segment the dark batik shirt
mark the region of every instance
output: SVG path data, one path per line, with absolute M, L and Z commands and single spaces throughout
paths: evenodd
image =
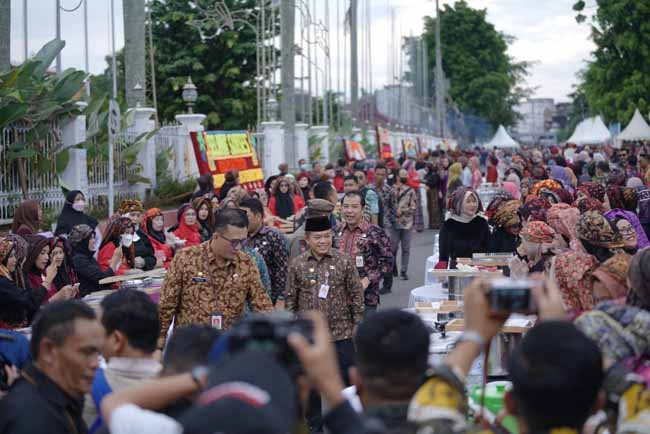
M 250 236 L 248 240 L 248 245 L 262 256 L 268 269 L 271 281 L 271 285 L 272 291 L 271 296 L 274 302 L 278 299 L 284 299 L 287 271 L 289 262 L 288 257 L 288 252 L 286 247 L 288 243 L 285 236 L 264 225 L 258 232 Z

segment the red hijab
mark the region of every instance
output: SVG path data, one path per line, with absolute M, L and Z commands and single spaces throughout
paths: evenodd
M 198 228 L 198 214 L 197 217 L 197 221 L 193 226 L 188 226 L 185 221 L 185 214 L 188 209 L 194 209 L 188 204 L 182 206 L 179 215 L 178 228 L 174 232 L 175 236 L 181 239 L 186 240 L 185 247 L 197 245 L 201 244 L 201 239 L 200 234 Z

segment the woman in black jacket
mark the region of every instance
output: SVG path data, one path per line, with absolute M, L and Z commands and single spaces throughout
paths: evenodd
M 134 268 L 146 271 L 162 267 L 164 263 L 155 257 L 155 252 L 152 244 L 145 232 L 140 228 L 144 215 L 144 211 L 142 203 L 136 199 L 131 200 L 123 200 L 119 209 L 121 216 L 128 216 L 134 226 L 133 241 L 135 262 L 134 263 Z
M 94 257 L 95 246 L 96 242 L 94 229 L 87 225 L 78 225 L 73 227 L 69 235 L 68 239 L 73 252 L 72 262 L 80 285 L 79 292 L 82 297 L 91 293 L 104 289 L 98 282 L 104 278 L 113 276 L 121 264 L 123 253 L 121 248 L 115 249 L 108 268 L 104 272 Z
M 450 201 L 450 216 L 442 225 L 439 238 L 440 247 L 439 252 L 439 262 L 436 268 L 446 268 L 449 262 L 455 262 L 456 258 L 472 257 L 473 253 L 486 253 L 489 234 L 489 227 L 487 221 L 477 213 L 483 209 L 479 197 L 470 187 L 458 187 L 454 192 Z
M 18 262 L 15 242 L 9 238 L 0 237 L 0 301 L 0 328 L 14 329 L 27 326 L 46 298 L 47 290 L 44 286 L 34 288 L 22 288 L 18 286 L 14 277 L 16 273 Z

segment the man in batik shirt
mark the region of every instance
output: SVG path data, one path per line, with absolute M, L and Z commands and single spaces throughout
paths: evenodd
M 364 289 L 365 316 L 377 310 L 380 300 L 379 289 L 381 277 L 392 270 L 393 262 L 390 240 L 385 230 L 378 226 L 365 221 L 363 212 L 365 201 L 361 193 L 355 191 L 346 193 L 342 201 L 342 212 L 343 222 L 337 230 L 336 240 L 338 249 L 353 258 Z

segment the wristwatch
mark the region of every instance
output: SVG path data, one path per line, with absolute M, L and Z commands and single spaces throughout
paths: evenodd
M 486 342 L 482 335 L 475 331 L 464 331 L 460 336 L 456 342 L 455 346 L 462 342 L 472 342 L 478 344 L 483 349 L 486 343 Z
M 200 365 L 193 368 L 190 372 L 191 378 L 195 382 L 199 389 L 203 389 L 204 385 L 209 373 L 209 368 L 202 365 Z

